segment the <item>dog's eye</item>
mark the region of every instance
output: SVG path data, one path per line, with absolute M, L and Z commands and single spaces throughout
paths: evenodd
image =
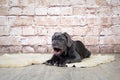
M 60 40 L 61 41 L 65 39 L 61 38 L 61 36 L 57 36 L 51 39 L 54 40 Z
M 64 40 L 59 36 L 57 36 L 56 39 L 59 40 Z

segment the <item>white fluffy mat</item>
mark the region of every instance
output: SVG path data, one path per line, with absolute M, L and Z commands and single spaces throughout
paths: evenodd
M 0 67 L 21 67 L 30 65 L 35 64 L 40 64 L 44 62 L 52 57 L 52 54 L 5 54 L 1 56 L 0 57 Z M 114 60 L 115 60 L 115 56 L 113 55 L 106 54 L 108 55 L 95 54 L 97 55 L 93 55 L 89 58 L 85 58 L 87 59 L 82 60 L 82 62 L 67 64 L 68 67 L 76 66 L 77 67 L 91 67 L 96 66 L 100 64 L 110 62 Z

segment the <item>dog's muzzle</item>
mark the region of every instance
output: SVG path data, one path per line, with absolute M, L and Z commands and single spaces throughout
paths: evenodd
M 54 52 L 54 54 L 60 54 L 64 52 L 65 48 L 65 47 L 64 43 L 62 43 L 59 41 L 53 41 L 52 45 Z
M 60 54 L 64 51 L 61 49 L 57 48 L 53 48 L 54 50 L 54 54 Z

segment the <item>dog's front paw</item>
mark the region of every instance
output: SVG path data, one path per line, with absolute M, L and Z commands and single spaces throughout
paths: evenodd
M 58 67 L 67 67 L 67 65 L 63 64 L 59 64 Z
M 66 67 L 68 66 L 64 63 L 58 62 L 54 65 L 56 66 L 61 67 Z
M 54 61 L 53 60 L 49 60 L 44 63 L 44 64 L 52 66 L 53 64 L 54 66 Z

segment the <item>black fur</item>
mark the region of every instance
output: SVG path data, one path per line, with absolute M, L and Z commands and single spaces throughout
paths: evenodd
M 87 48 L 85 48 L 84 44 L 80 41 L 73 41 L 67 33 L 58 33 L 58 32 L 54 34 L 52 38 L 52 46 L 54 50 L 54 54 L 51 59 L 45 62 L 46 65 L 55 65 L 61 67 L 67 66 L 65 64 L 67 63 L 80 62 L 82 59 L 90 57 L 91 53 L 90 52 Z

